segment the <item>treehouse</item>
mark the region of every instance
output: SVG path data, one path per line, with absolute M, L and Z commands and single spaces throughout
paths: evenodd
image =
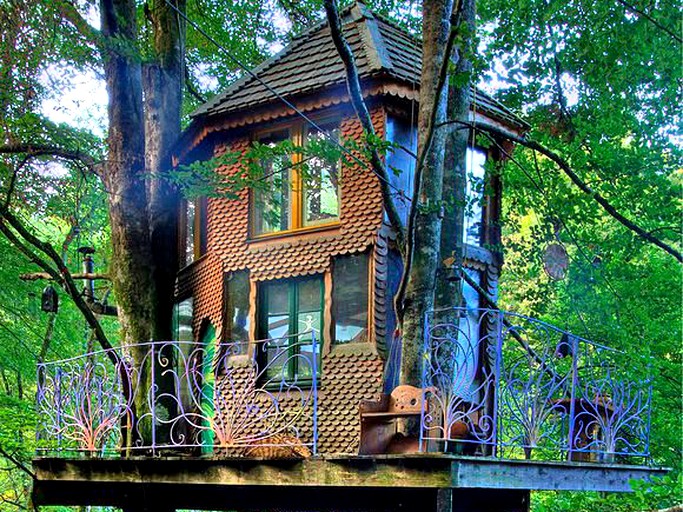
M 40 366 L 38 455 L 34 462 L 36 504 L 106 504 L 147 510 L 204 509 L 438 510 L 526 510 L 531 489 L 627 491 L 629 479 L 645 479 L 661 471 L 643 465 L 647 460 L 650 398 L 648 384 L 631 380 L 618 352 L 534 319 L 498 310 L 494 305 L 502 262 L 500 243 L 501 163 L 511 150 L 503 135 L 522 136 L 529 127 L 509 110 L 479 90 L 471 89 L 471 120 L 497 128 L 498 135 L 484 148 L 472 134 L 467 156 L 467 207 L 463 215 L 463 302 L 455 308 L 428 313 L 422 357 L 422 378 L 416 386 L 397 386 L 401 349 L 392 302 L 402 274 L 402 262 L 385 211 L 381 186 L 388 186 L 404 221 L 409 212 L 416 152 L 416 117 L 421 65 L 421 42 L 358 3 L 344 11 L 344 31 L 355 54 L 364 95 L 378 137 L 387 143 L 388 184 L 373 173 L 363 154 L 363 129 L 349 102 L 344 70 L 325 23 L 297 36 L 285 49 L 197 110 L 178 145 L 176 164 L 214 180 L 205 197 L 183 201 L 180 210 L 182 268 L 177 272 L 173 341 L 141 343 L 134 349 L 146 353 L 143 365 L 132 365 L 128 348 Z M 410 422 L 418 424 L 418 435 L 403 432 Z

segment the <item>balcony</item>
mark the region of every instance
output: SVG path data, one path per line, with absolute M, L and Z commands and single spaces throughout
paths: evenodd
M 307 458 L 318 454 L 318 395 L 320 384 L 320 348 L 314 331 L 285 338 L 208 346 L 190 342 L 151 342 L 38 365 L 38 457 L 67 458 L 173 457 L 227 459 L 268 457 L 275 450 L 278 458 Z M 473 457 L 489 460 L 521 460 L 641 464 L 648 459 L 651 392 L 649 378 L 633 378 L 638 366 L 619 352 L 528 317 L 495 310 L 458 308 L 429 313 L 424 346 L 419 444 L 420 453 Z

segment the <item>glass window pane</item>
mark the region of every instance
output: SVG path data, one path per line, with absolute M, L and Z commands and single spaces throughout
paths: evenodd
M 266 298 L 266 310 L 265 314 L 266 322 L 266 328 L 265 337 L 271 340 L 264 345 L 266 356 L 266 375 L 270 378 L 275 378 L 283 376 L 283 371 L 285 377 L 291 377 L 288 364 L 288 354 L 290 318 L 289 305 L 289 288 L 286 283 L 272 283 L 265 288 Z
M 315 334 L 316 342 L 316 358 L 319 365 L 322 319 L 322 283 L 320 278 L 302 280 L 296 283 L 298 294 L 297 316 L 299 335 L 297 343 L 297 351 L 299 355 L 297 362 L 297 377 L 302 378 L 312 378 L 313 362 L 313 349 L 312 338 Z
M 265 310 L 260 317 L 264 323 L 261 330 L 261 336 L 271 338 L 262 348 L 263 360 L 268 366 L 266 370 L 266 379 L 276 381 L 282 378 L 289 379 L 310 379 L 313 374 L 313 335 L 316 340 L 316 357 L 318 369 L 320 365 L 321 334 L 323 314 L 322 310 L 323 294 L 322 278 L 317 277 L 308 279 L 266 283 L 262 285 Z
M 453 381 L 454 393 L 465 400 L 474 402 L 478 400 L 476 393 L 477 384 L 475 379 L 479 368 L 479 309 L 479 293 L 467 283 L 463 281 L 463 301 L 467 311 L 466 315 L 460 318 L 458 343 L 455 358 L 456 375 Z M 463 269 L 471 279 L 480 284 L 481 280 L 481 273 L 475 270 L 467 268 Z
M 249 300 L 250 296 L 249 273 L 246 271 L 236 271 L 228 278 L 227 285 L 226 316 L 228 324 L 227 327 L 227 337 L 226 341 L 229 343 L 239 343 L 240 345 L 230 352 L 245 354 L 249 338 Z
M 339 176 L 337 163 L 328 162 L 322 155 L 306 155 L 301 166 L 302 179 L 304 184 L 303 189 L 304 194 L 303 203 L 303 225 L 308 226 L 334 221 L 339 218 Z M 329 140 L 330 135 L 333 140 L 338 140 L 338 128 L 332 128 L 325 132 L 327 136 L 317 131 L 309 131 L 307 135 L 306 144 L 314 143 L 316 147 L 324 148 L 324 141 Z
M 463 241 L 468 244 L 479 246 L 481 243 L 481 237 L 485 175 L 485 170 L 484 165 L 486 161 L 486 155 L 483 151 L 476 149 L 468 148 L 466 158 L 467 189 L 466 192 L 466 205 L 464 223 L 464 236 Z
M 363 342 L 367 340 L 368 318 L 368 254 L 340 257 L 335 260 L 333 274 L 333 313 L 335 325 L 335 343 Z
M 185 220 L 186 224 L 185 241 L 185 265 L 191 264 L 194 260 L 195 253 L 194 250 L 195 226 L 195 217 L 196 211 L 195 202 L 191 200 L 185 200 Z
M 261 165 L 263 174 L 259 184 L 254 193 L 254 212 L 255 234 L 261 234 L 282 231 L 290 229 L 291 192 L 291 164 L 290 157 L 284 155 L 262 161 Z M 272 147 L 288 138 L 288 131 L 282 131 L 260 140 L 261 143 Z
M 412 153 L 417 153 L 417 128 L 414 123 L 392 115 L 387 115 L 386 132 L 386 140 L 396 145 L 388 149 L 386 156 L 386 165 L 389 172 L 389 179 L 393 189 L 401 191 L 405 194 L 394 196 L 394 202 L 402 221 L 406 224 L 410 207 L 410 200 L 413 190 L 415 159 L 408 151 Z

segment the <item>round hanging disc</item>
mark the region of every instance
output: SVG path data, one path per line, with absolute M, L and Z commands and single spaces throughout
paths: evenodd
M 553 243 L 546 247 L 543 259 L 544 265 L 544 269 L 551 279 L 556 280 L 561 280 L 565 278 L 568 269 L 569 259 L 566 249 L 561 244 Z

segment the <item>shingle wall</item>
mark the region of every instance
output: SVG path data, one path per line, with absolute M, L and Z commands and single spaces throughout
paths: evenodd
M 375 245 L 382 222 L 382 200 L 378 180 L 367 167 L 362 167 L 354 161 L 342 164 L 340 224 L 337 228 L 308 234 L 253 241 L 249 241 L 249 203 L 247 190 L 240 192 L 237 199 L 211 198 L 208 202 L 208 254 L 179 274 L 177 291 L 179 297 L 190 295 L 194 297 L 194 320 L 195 338 L 203 318 L 209 318 L 217 328 L 222 328 L 223 294 L 223 277 L 226 272 L 248 269 L 253 280 L 259 281 L 325 273 L 330 269 L 332 258 L 337 255 L 362 252 Z M 382 389 L 383 360 L 378 354 L 374 344 L 367 343 L 356 346 L 335 347 L 323 355 L 319 397 L 319 449 L 321 453 L 352 453 L 357 451 L 359 424 L 358 404 L 361 400 L 378 399 Z M 340 129 L 342 138 L 362 143 L 362 128 L 355 116 L 342 119 Z M 248 135 L 216 145 L 215 156 L 228 152 L 246 152 L 250 143 Z M 385 117 L 383 107 L 375 107 L 370 113 L 379 136 L 383 136 Z M 239 165 L 219 168 L 219 172 L 229 175 L 242 171 Z M 229 418 L 223 416 L 216 421 L 224 429 Z M 230 397 L 224 397 L 223 409 L 229 412 Z M 218 375 L 217 385 L 221 386 L 225 377 Z M 245 383 L 249 381 L 246 367 L 243 371 Z M 302 433 L 307 439 L 311 435 L 305 428 Z M 239 380 L 240 370 L 230 376 Z

